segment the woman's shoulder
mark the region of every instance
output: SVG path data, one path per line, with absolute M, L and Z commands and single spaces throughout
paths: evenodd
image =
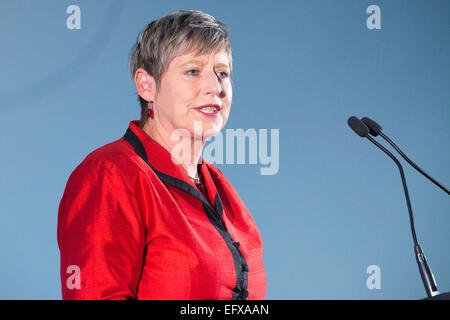
M 73 172 L 72 175 L 88 174 L 92 176 L 102 172 L 108 174 L 119 175 L 123 177 L 135 178 L 139 175 L 146 172 L 145 167 L 140 163 L 140 159 L 128 143 L 122 138 L 100 147 L 90 152 L 76 168 Z

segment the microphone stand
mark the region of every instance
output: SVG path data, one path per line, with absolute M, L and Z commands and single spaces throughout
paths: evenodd
M 375 140 L 368 135 L 365 137 L 370 140 L 374 144 L 389 156 L 397 165 L 399 169 L 405 195 L 409 216 L 411 230 L 414 243 L 414 247 L 415 255 L 416 259 L 424 286 L 428 296 L 428 298 L 432 298 L 440 294 L 439 293 L 432 271 L 427 262 L 426 258 L 420 245 L 418 242 L 415 230 L 413 214 L 406 181 L 403 169 L 400 163 L 397 158 L 393 155 L 385 148 Z M 444 295 L 446 295 L 448 299 L 448 293 Z

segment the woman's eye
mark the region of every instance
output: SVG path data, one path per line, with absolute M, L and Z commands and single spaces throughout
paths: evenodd
M 194 69 L 192 69 L 187 72 L 189 75 L 197 75 L 198 74 L 198 70 Z
M 199 70 L 197 69 L 192 69 L 188 71 L 187 70 L 187 74 L 190 76 L 195 76 L 199 74 Z M 228 77 L 229 76 L 227 72 L 219 72 L 218 71 L 217 76 L 223 79 Z
M 218 75 L 219 77 L 224 78 L 228 77 L 228 73 L 226 72 L 219 72 Z

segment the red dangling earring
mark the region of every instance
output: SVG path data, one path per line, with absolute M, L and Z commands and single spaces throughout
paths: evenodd
M 153 103 L 150 102 L 149 105 L 149 107 L 147 111 L 147 115 L 148 117 L 153 119 L 154 117 L 153 107 Z

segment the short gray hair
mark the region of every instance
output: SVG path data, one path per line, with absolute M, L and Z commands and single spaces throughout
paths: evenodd
M 210 15 L 200 11 L 190 10 L 182 10 L 172 13 L 150 23 L 142 30 L 130 52 L 129 59 L 129 69 L 133 79 L 137 69 L 142 68 L 148 72 L 155 80 L 156 84 L 156 92 L 160 87 L 161 77 L 166 70 L 171 60 L 181 54 L 195 52 L 199 55 L 213 53 L 224 49 L 229 55 L 230 71 L 232 68 L 232 61 L 229 29 L 227 25 Z M 141 106 L 141 116 L 140 127 L 142 128 L 147 120 L 148 101 L 139 96 L 138 100 Z

